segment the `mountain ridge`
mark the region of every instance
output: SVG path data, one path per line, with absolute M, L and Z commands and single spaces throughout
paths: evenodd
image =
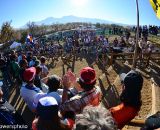
M 58 24 L 56 23 L 60 24 L 64 24 L 74 22 L 83 22 L 95 24 L 97 23 L 104 24 L 115 24 L 123 26 L 127 26 L 127 24 L 113 22 L 113 21 L 106 20 L 97 18 L 90 18 L 80 17 L 72 15 L 68 15 L 70 16 L 64 16 L 60 18 L 48 17 L 40 21 L 35 21 L 33 22 L 37 25 L 47 25 Z M 25 25 L 24 25 L 23 28 L 27 26 Z

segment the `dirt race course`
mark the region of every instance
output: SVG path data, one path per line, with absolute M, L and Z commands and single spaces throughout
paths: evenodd
M 81 60 L 73 61 L 69 63 L 65 64 L 60 60 L 53 64 L 49 64 L 51 62 L 48 62 L 48 67 L 50 68 L 50 75 L 55 74 L 61 76 L 65 73 L 66 70 L 68 65 L 72 66 L 72 68 L 78 77 L 79 76 L 79 72 L 82 68 L 86 66 L 90 66 L 94 68 L 96 70 L 98 82 L 96 83 L 102 86 L 103 84 L 102 92 L 103 92 L 108 88 L 109 84 L 114 84 L 119 94 L 121 93 L 121 84 L 118 75 L 123 72 L 127 72 L 130 70 L 130 66 L 126 63 L 119 62 L 114 64 L 114 66 L 107 66 L 104 68 L 102 64 L 93 62 L 95 59 L 82 58 Z M 142 74 L 144 79 L 144 82 L 142 92 L 142 101 L 143 101 L 141 109 L 138 115 L 135 119 L 140 119 L 144 120 L 150 113 L 151 115 L 152 103 L 152 93 L 151 70 L 153 69 L 139 69 L 138 72 L 139 70 Z M 9 102 L 13 105 L 29 124 L 30 126 L 34 116 L 31 112 L 30 112 L 22 99 L 19 94 L 19 87 L 15 86 L 12 90 L 10 94 L 8 96 Z M 127 126 L 123 129 L 126 130 L 126 129 L 133 130 L 137 130 L 140 128 L 138 127 L 137 127 L 126 125 Z M 160 69 L 158 66 L 157 68 L 160 70 Z M 153 72 L 152 75 L 153 77 Z

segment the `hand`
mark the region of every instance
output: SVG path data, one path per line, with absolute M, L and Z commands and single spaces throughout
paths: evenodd
M 65 89 L 69 89 L 71 86 L 71 82 L 68 75 L 66 73 L 62 78 L 62 83 Z
M 73 85 L 76 81 L 76 75 L 70 71 L 69 70 L 66 74 L 69 78 L 70 81 Z

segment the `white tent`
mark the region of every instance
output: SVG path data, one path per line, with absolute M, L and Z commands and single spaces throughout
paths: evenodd
M 10 49 L 13 49 L 21 46 L 21 43 L 15 42 L 14 41 L 10 47 Z
M 0 48 L 4 47 L 3 46 L 3 44 L 0 44 Z

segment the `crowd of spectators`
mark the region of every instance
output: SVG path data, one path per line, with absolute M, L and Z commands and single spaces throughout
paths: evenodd
M 64 130 L 62 129 L 70 130 L 96 130 L 114 130 L 121 129 L 135 117 L 138 113 L 141 108 L 142 103 L 141 98 L 141 91 L 143 84 L 143 80 L 142 76 L 139 72 L 135 71 L 131 71 L 126 74 L 121 75 L 122 88 L 122 92 L 120 96 L 121 103 L 118 105 L 111 108 L 105 108 L 101 105 L 102 95 L 101 89 L 97 85 L 96 72 L 93 68 L 89 67 L 85 67 L 79 71 L 80 75 L 78 78 L 69 68 L 62 78 L 57 75 L 50 75 L 49 70 L 46 64 L 46 57 L 42 56 L 38 58 L 42 51 L 49 52 L 51 56 L 59 52 L 65 54 L 72 53 L 76 50 L 77 54 L 78 53 L 84 52 L 85 54 L 89 53 L 90 48 L 92 53 L 96 55 L 100 51 L 106 53 L 110 51 L 110 47 L 113 50 L 124 48 L 129 46 L 134 48 L 135 42 L 133 38 L 130 42 L 129 34 L 127 34 L 127 39 L 121 36 L 120 40 L 116 38 L 114 39 L 113 43 L 109 43 L 108 38 L 104 37 L 105 36 L 95 37 L 91 32 L 87 32 L 82 34 L 79 34 L 78 38 L 73 37 L 65 38 L 65 42 L 63 46 L 59 43 L 46 45 L 45 47 L 36 47 L 39 45 L 28 46 L 29 50 L 21 51 L 17 52 L 13 51 L 7 54 L 1 55 L 0 60 L 0 68 L 3 75 L 4 79 L 3 81 L 5 85 L 10 86 L 16 85 L 19 86 L 21 96 L 27 105 L 30 111 L 36 115 L 32 123 L 32 130 Z M 151 44 L 142 39 L 139 42 L 140 53 L 141 51 L 152 49 Z M 2 85 L 2 91 L 4 88 Z

